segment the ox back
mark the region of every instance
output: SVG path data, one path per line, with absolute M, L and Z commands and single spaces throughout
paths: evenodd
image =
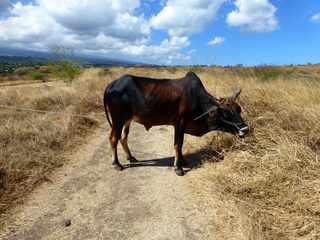
M 113 122 L 119 122 L 124 125 L 127 121 L 133 120 L 144 125 L 147 130 L 153 126 L 160 125 L 175 125 L 183 119 L 186 126 L 185 132 L 193 135 L 200 136 L 208 132 L 208 127 L 206 123 L 201 121 L 193 121 L 193 119 L 207 109 L 209 102 L 212 97 L 205 89 L 199 78 L 194 73 L 190 72 L 183 78 L 174 80 L 164 79 L 156 79 L 140 77 L 130 75 L 126 75 L 114 81 L 107 86 L 104 97 L 104 102 L 110 113 Z

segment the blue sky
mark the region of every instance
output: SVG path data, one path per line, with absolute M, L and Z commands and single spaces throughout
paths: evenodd
M 226 65 L 241 64 L 248 65 L 271 64 L 289 64 L 320 63 L 320 0 L 163 0 L 55 0 L 28 0 L 16 1 L 0 0 L 0 48 L 33 50 L 46 52 L 57 46 L 65 47 L 79 53 L 160 64 L 213 64 Z

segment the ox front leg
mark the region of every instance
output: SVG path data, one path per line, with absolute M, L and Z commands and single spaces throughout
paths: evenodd
M 174 144 L 175 150 L 175 161 L 174 165 L 175 167 L 175 171 L 178 176 L 182 176 L 184 175 L 183 164 L 183 160 L 182 149 L 184 138 L 184 134 L 183 125 L 181 124 L 177 124 L 175 127 L 175 140 Z
M 119 140 L 121 136 L 122 128 L 122 126 L 115 126 L 115 123 L 112 127 L 112 128 L 109 140 L 110 140 L 111 147 L 113 152 L 113 155 L 114 159 L 112 164 L 116 170 L 123 170 L 123 166 L 119 163 L 117 151 L 117 147 Z

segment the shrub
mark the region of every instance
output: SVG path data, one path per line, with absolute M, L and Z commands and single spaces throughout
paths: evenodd
M 54 76 L 67 82 L 68 82 L 72 81 L 75 77 L 79 75 L 81 71 L 81 69 L 80 65 L 77 64 L 70 61 L 64 60 L 63 60 L 50 64 L 49 65 L 49 70 Z
M 32 71 L 34 72 L 30 72 L 29 76 L 31 76 L 29 77 L 35 80 L 44 80 L 48 75 L 47 73 L 43 73 L 38 71 Z

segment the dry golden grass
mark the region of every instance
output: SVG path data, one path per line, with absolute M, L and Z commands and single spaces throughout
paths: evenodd
M 102 97 L 105 85 L 113 78 L 112 75 L 103 78 L 98 76 L 98 70 L 88 70 L 71 84 L 66 84 L 62 82 L 36 85 L 13 87 L 7 87 L 0 90 L 0 105 L 16 106 L 41 110 L 61 112 L 64 114 L 41 114 L 32 112 L 18 111 L 7 109 L 0 109 L 0 217 L 11 206 L 15 203 L 22 201 L 24 196 L 40 183 L 44 181 L 49 181 L 48 174 L 57 167 L 61 166 L 65 163 L 64 152 L 73 148 L 83 142 L 83 137 L 89 134 L 98 124 L 93 113 L 103 113 Z M 86 114 L 93 117 L 87 118 L 79 118 L 72 115 L 74 114 Z M 105 122 L 104 115 L 101 115 L 102 122 Z
M 201 179 L 196 186 L 204 191 L 202 195 L 219 201 L 215 204 L 218 208 L 216 228 L 222 239 L 250 239 L 320 239 L 320 163 L 319 159 L 320 147 L 320 95 L 319 66 L 311 68 L 289 69 L 297 76 L 299 71 L 305 71 L 308 76 L 287 78 L 283 75 L 268 81 L 261 80 L 260 75 L 254 74 L 254 69 L 240 70 L 247 71 L 247 78 L 242 74 L 234 75 L 227 73 L 222 76 L 211 74 L 210 70 L 200 75 L 210 90 L 220 96 L 224 96 L 233 85 L 241 85 L 243 91 L 240 102 L 244 110 L 244 114 L 251 126 L 251 134 L 244 141 L 226 134 L 217 133 L 206 136 L 206 148 L 224 153 L 224 160 L 218 163 L 207 164 L 205 170 L 201 171 Z M 206 155 L 207 162 L 215 162 L 216 158 Z M 197 139 L 191 139 L 189 145 L 195 147 Z M 212 80 L 211 75 L 217 76 L 218 81 Z
M 61 85 L 54 87 L 32 87 L 10 88 L 0 91 L 0 103 L 23 106 L 46 110 L 63 111 L 67 114 L 62 116 L 38 114 L 0 110 L 1 123 L 0 128 L 0 169 L 4 169 L 7 174 L 6 190 L 1 190 L 0 207 L 2 213 L 13 200 L 18 200 L 40 182 L 45 181 L 49 172 L 64 163 L 63 152 L 74 146 L 79 137 L 88 134 L 87 130 L 96 125 L 95 121 L 83 120 L 70 116 L 71 112 L 85 114 L 103 111 L 102 102 L 102 93 L 107 82 L 127 73 L 144 76 L 167 78 L 182 77 L 189 70 L 195 71 L 203 81 L 207 89 L 215 96 L 222 96 L 230 94 L 232 89 L 240 85 L 243 90 L 240 101 L 245 116 L 251 127 L 251 135 L 242 140 L 224 133 L 211 133 L 201 138 L 187 138 L 186 149 L 193 151 L 203 148 L 208 153 L 203 156 L 206 160 L 203 167 L 192 174 L 197 177 L 193 182 L 195 196 L 205 198 L 216 214 L 215 228 L 217 239 L 320 239 L 320 163 L 319 159 L 320 143 L 320 66 L 296 66 L 291 67 L 255 69 L 257 68 L 111 68 L 99 71 L 94 69 L 87 70 L 81 77 L 70 86 Z M 224 155 L 224 161 L 218 161 L 211 153 L 210 149 L 220 152 Z

